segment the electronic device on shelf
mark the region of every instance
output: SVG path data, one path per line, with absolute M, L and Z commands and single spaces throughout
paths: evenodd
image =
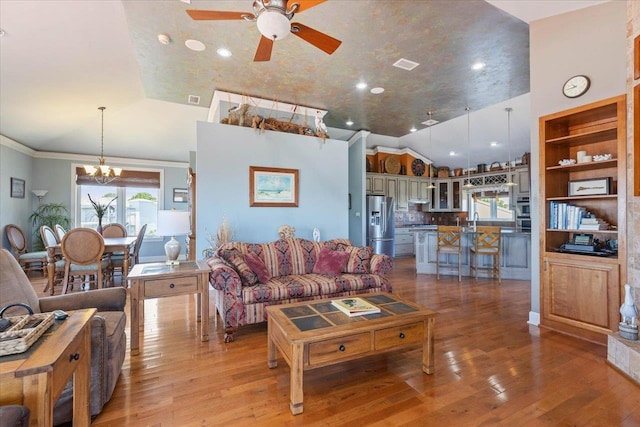
M 565 253 L 580 254 L 599 256 L 608 256 L 617 254 L 617 250 L 615 250 L 608 240 L 604 245 L 597 239 L 593 239 L 593 234 L 575 233 L 572 240 L 562 245 L 557 251 Z

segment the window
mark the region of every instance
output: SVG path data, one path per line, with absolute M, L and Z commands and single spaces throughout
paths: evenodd
M 496 191 L 486 191 L 481 193 L 475 193 L 469 196 L 471 200 L 469 204 L 470 205 L 469 218 L 473 218 L 477 211 L 479 220 L 506 221 L 514 221 L 515 217 L 515 213 L 510 206 L 510 195 L 508 191 L 504 192 Z
M 98 220 L 88 195 L 97 203 L 105 205 L 112 201 L 102 221 L 102 225 L 115 222 L 122 224 L 126 227 L 128 235 L 135 236 L 143 225 L 147 224 L 146 236 L 152 236 L 157 234 L 157 213 L 162 204 L 160 186 L 160 172 L 133 171 L 129 170 L 123 171 L 120 178 L 107 185 L 99 185 L 89 176 L 85 174 L 83 168 L 79 167 L 76 170 L 76 191 L 75 224 L 80 227 L 97 228 Z

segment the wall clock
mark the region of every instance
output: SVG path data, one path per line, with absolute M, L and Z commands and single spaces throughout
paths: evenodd
M 414 159 L 411 166 L 412 167 L 412 171 L 415 176 L 421 176 L 424 174 L 425 170 L 425 166 L 424 162 L 420 159 Z
M 562 91 L 565 96 L 569 98 L 576 98 L 582 95 L 587 92 L 590 87 L 590 80 L 588 76 L 582 75 L 577 75 L 568 79 L 563 86 Z

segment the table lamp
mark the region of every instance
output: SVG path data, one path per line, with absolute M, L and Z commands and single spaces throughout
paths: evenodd
M 164 210 L 160 210 L 158 213 L 158 235 L 163 236 L 171 236 L 171 238 L 165 245 L 165 251 L 167 258 L 166 265 L 178 265 L 179 263 L 178 258 L 181 250 L 181 246 L 178 240 L 174 239 L 176 235 L 185 235 L 190 233 L 190 220 L 188 211 Z

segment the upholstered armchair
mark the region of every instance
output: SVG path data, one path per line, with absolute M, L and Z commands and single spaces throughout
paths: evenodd
M 120 287 L 73 293 L 66 295 L 38 298 L 29 280 L 17 261 L 6 249 L 0 249 L 0 308 L 15 303 L 26 303 L 36 312 L 50 312 L 56 309 L 68 311 L 86 308 L 97 308 L 97 312 L 92 321 L 91 344 L 92 349 L 91 368 L 90 407 L 92 417 L 99 414 L 112 395 L 121 371 L 125 355 L 126 346 L 125 329 L 126 317 L 124 311 L 126 300 L 126 290 Z M 54 425 L 72 420 L 72 387 L 69 383 L 54 407 Z M 21 307 L 7 309 L 6 316 L 12 316 L 25 314 Z

